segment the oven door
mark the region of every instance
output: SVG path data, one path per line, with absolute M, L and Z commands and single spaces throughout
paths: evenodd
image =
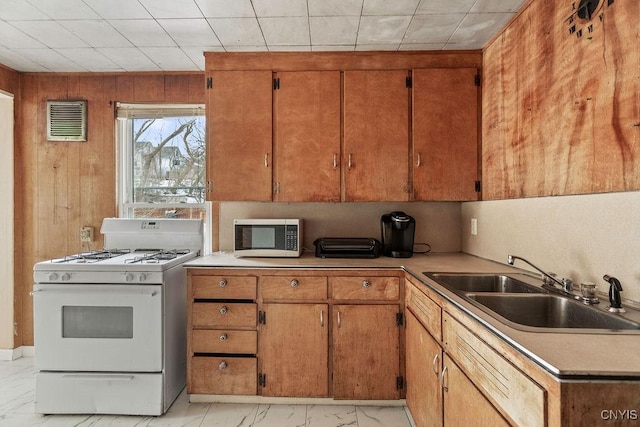
M 36 284 L 33 291 L 34 311 L 35 367 L 40 370 L 59 371 L 95 371 L 158 372 L 163 369 L 162 352 L 162 336 L 163 326 L 161 285 L 130 285 Z

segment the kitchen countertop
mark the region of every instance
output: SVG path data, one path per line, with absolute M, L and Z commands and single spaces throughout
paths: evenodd
M 423 272 L 521 273 L 522 270 L 500 263 L 461 253 L 432 253 L 424 255 L 415 255 L 410 258 L 390 258 L 384 257 L 369 259 L 318 258 L 311 254 L 305 254 L 299 258 L 236 258 L 231 253 L 219 252 L 186 262 L 185 266 L 189 268 L 249 268 L 262 269 L 266 268 L 349 269 L 402 269 L 413 275 L 416 279 L 437 292 L 463 311 L 482 323 L 495 334 L 555 376 L 564 379 L 595 379 L 602 376 L 614 378 L 631 378 L 640 380 L 640 334 L 532 332 L 515 329 L 503 323 L 484 312 L 463 298 L 451 292 L 424 276 Z

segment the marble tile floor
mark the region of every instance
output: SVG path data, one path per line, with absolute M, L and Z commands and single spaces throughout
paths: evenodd
M 184 390 L 165 415 L 158 417 L 102 415 L 48 415 L 34 414 L 34 377 L 33 358 L 24 357 L 13 361 L 0 361 L 0 427 L 52 426 L 57 427 L 76 426 L 80 427 L 107 426 L 140 427 L 144 426 L 225 427 L 342 427 L 346 426 L 363 427 L 411 427 L 412 423 L 404 407 L 386 407 L 339 405 L 281 405 L 190 403 Z

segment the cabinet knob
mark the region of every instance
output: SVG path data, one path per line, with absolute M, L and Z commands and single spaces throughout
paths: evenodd
M 368 288 L 372 285 L 371 284 L 368 280 L 364 280 L 362 283 L 362 285 L 364 288 Z
M 219 365 L 219 370 L 224 371 L 222 370 L 226 370 L 227 366 L 228 366 L 226 362 L 227 361 L 222 361 Z
M 290 282 L 290 286 L 293 288 L 296 288 L 299 284 L 299 282 L 295 279 L 294 279 Z
M 227 286 L 228 283 L 226 279 L 222 279 L 221 281 L 220 279 L 219 285 L 220 287 L 224 287 Z
M 219 311 L 221 313 L 219 314 L 225 315 L 228 311 L 228 307 L 226 306 L 222 306 Z
M 229 336 L 225 333 L 222 333 L 220 336 L 220 341 L 226 341 L 228 337 Z

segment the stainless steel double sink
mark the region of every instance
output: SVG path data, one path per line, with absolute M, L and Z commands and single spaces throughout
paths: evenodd
M 568 296 L 550 293 L 541 286 L 542 282 L 525 274 L 480 274 L 434 273 L 424 272 L 426 276 L 451 291 L 461 296 L 491 316 L 515 329 L 540 332 L 605 333 L 640 333 L 640 322 L 621 315 L 605 312 L 606 302 L 590 306 Z

